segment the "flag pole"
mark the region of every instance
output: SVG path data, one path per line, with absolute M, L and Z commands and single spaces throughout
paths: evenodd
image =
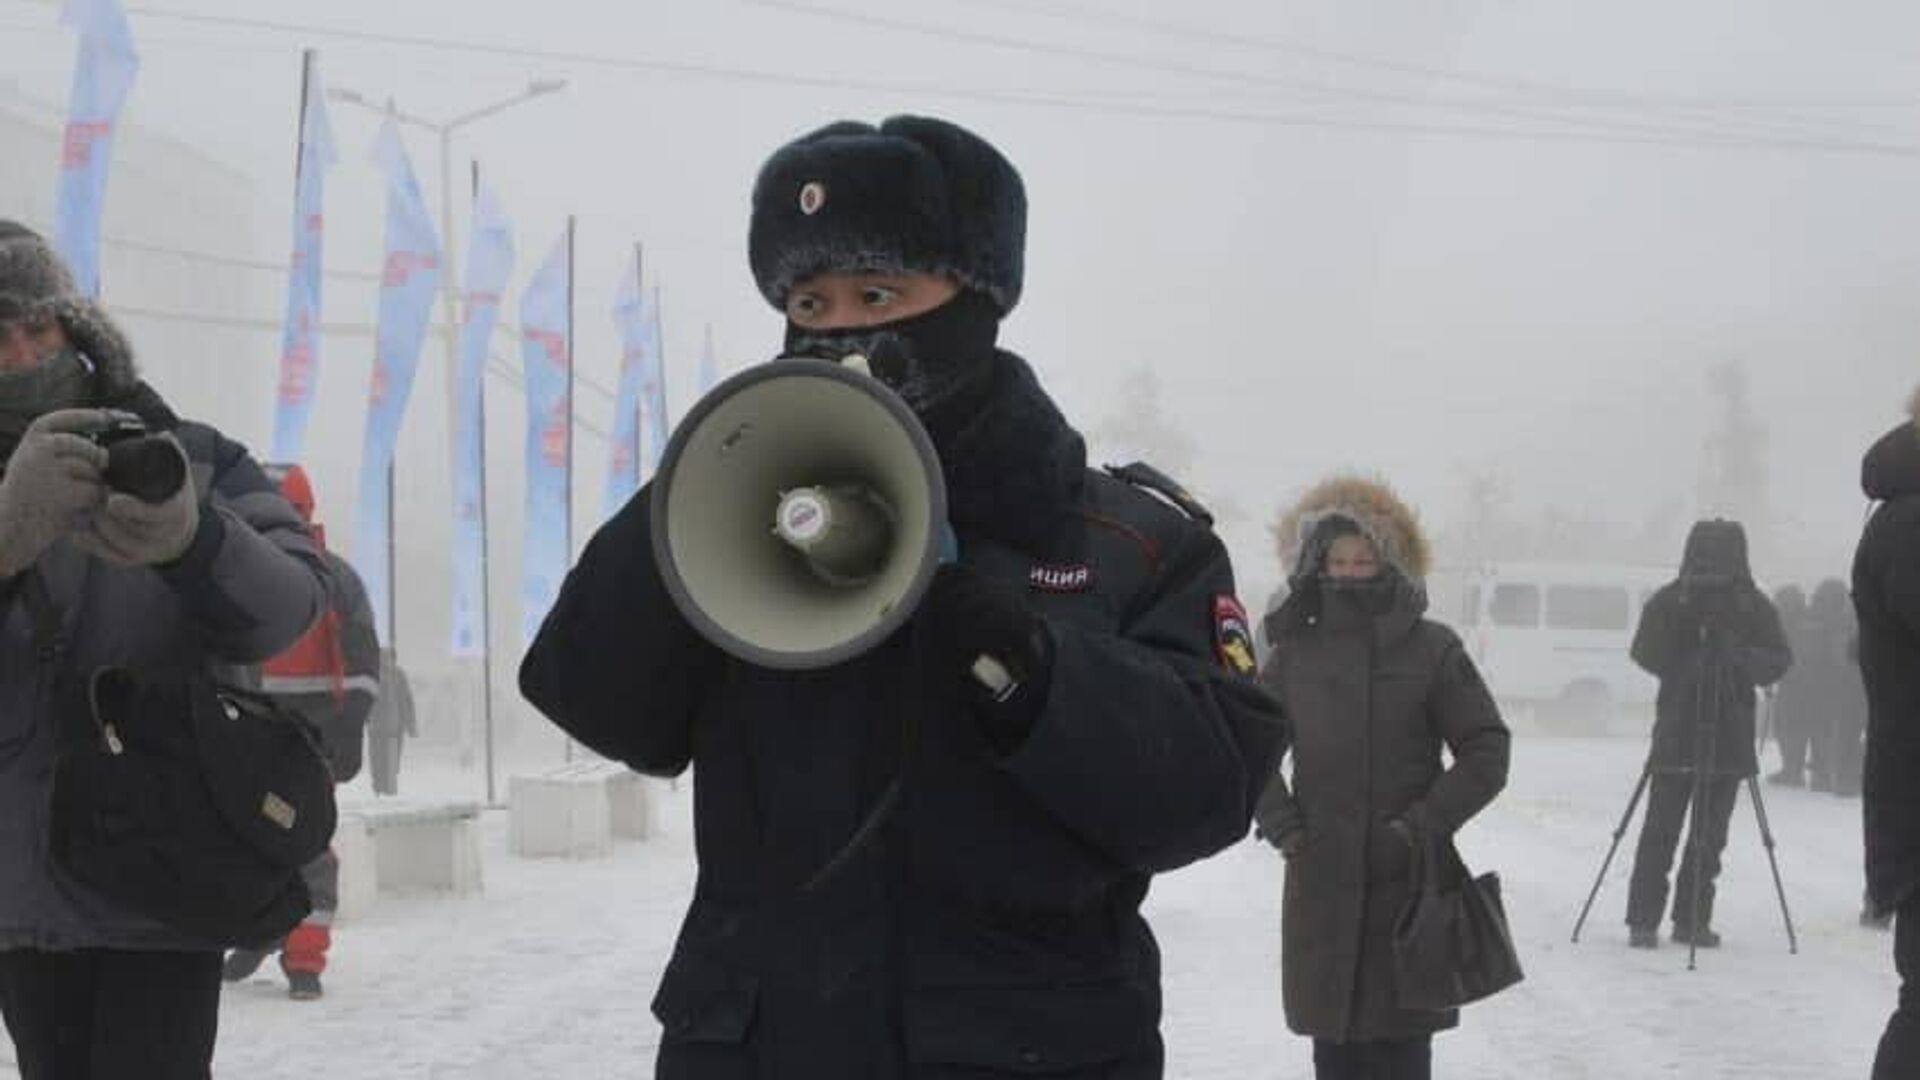
M 314 71 L 317 61 L 317 48 L 305 48 L 302 54 L 302 68 L 298 118 L 294 176 L 296 205 L 301 182 L 304 175 L 305 151 L 308 134 L 306 126 Z
M 382 643 L 398 656 L 397 592 L 397 530 L 395 489 L 398 433 L 393 441 L 397 444 L 390 453 L 386 467 L 387 533 L 386 551 L 387 577 L 386 598 L 387 608 L 385 613 L 387 640 Z M 398 115 L 393 98 L 388 98 L 387 113 L 390 120 Z M 376 368 L 379 363 L 378 343 L 376 339 Z
M 496 739 L 493 703 L 493 631 L 491 618 L 490 526 L 488 497 L 485 380 L 483 375 L 480 384 L 476 422 L 480 456 L 477 476 L 481 549 L 480 615 L 482 626 L 482 680 L 481 697 L 484 739 L 486 779 L 486 803 L 491 806 L 496 802 Z M 480 166 L 476 159 L 471 164 L 471 192 L 478 214 L 477 199 L 480 187 Z
M 574 428 L 575 382 L 574 359 L 575 345 L 574 294 L 576 217 L 570 214 L 567 219 L 566 238 L 566 333 L 565 338 L 566 360 L 565 404 L 566 434 L 566 511 L 564 517 L 564 549 L 570 567 L 575 557 L 573 538 L 574 494 Z M 571 762 L 574 756 L 574 740 L 569 736 L 564 745 L 564 761 Z

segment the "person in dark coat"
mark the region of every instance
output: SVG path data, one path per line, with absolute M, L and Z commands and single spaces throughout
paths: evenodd
M 1866 704 L 1857 651 L 1857 623 L 1846 583 L 1831 578 L 1817 586 L 1809 605 L 1805 643 L 1795 645 L 1795 667 L 1807 689 L 1807 696 L 1818 717 L 1813 736 L 1818 749 L 1815 757 L 1825 766 L 1813 787 L 1843 797 L 1859 796 L 1863 769 Z
M 32 596 L 40 589 L 67 629 L 62 663 L 79 672 L 111 665 L 141 670 L 217 668 L 255 663 L 288 647 L 320 615 L 325 596 L 325 570 L 302 523 L 246 451 L 210 427 L 179 419 L 137 375 L 131 345 L 100 307 L 77 293 L 70 272 L 40 236 L 13 222 L 0 221 L 0 567 L 0 1006 L 23 1080 L 203 1080 L 210 1075 L 221 991 L 219 943 L 196 940 L 66 878 L 48 857 L 50 787 L 64 732 L 54 704 Z M 87 436 L 108 426 L 107 408 L 134 413 L 183 453 L 189 480 L 175 495 L 156 505 L 109 489 L 103 477 L 107 453 Z
M 1657 591 L 1645 607 L 1630 652 L 1636 663 L 1659 680 L 1646 810 L 1630 881 L 1627 915 L 1631 944 L 1639 948 L 1658 947 L 1658 930 L 1668 897 L 1668 876 L 1686 819 L 1693 820 L 1671 898 L 1674 941 L 1716 948 L 1721 940 L 1711 927 L 1716 882 L 1740 783 L 1758 772 L 1756 741 L 1756 688 L 1778 683 L 1792 667 L 1794 656 L 1772 602 L 1753 583 L 1744 529 L 1732 521 L 1696 523 L 1688 538 L 1678 579 Z M 1696 795 L 1696 770 L 1703 770 L 1702 801 L 1689 807 Z
M 1878 440 L 1864 457 L 1861 482 L 1867 498 L 1878 503 L 1858 545 L 1852 575 L 1852 596 L 1859 623 L 1859 659 L 1869 702 L 1864 787 L 1864 814 L 1868 902 L 1873 914 L 1895 914 L 1894 956 L 1901 983 L 1898 1004 L 1879 1045 L 1873 1080 L 1901 1080 L 1920 1075 L 1920 391 L 1910 405 L 1911 417 Z
M 1258 834 L 1287 858 L 1282 920 L 1283 1000 L 1288 1027 L 1315 1040 L 1315 1063 L 1320 1079 L 1420 1080 L 1431 1075 L 1431 1035 L 1457 1025 L 1457 1011 L 1411 1010 L 1398 1005 L 1391 943 L 1393 924 L 1412 896 L 1411 863 L 1414 846 L 1433 838 L 1444 844 L 1505 787 L 1511 740 L 1495 703 L 1456 633 L 1424 617 L 1428 546 L 1411 511 L 1383 485 L 1357 478 L 1337 478 L 1313 488 L 1282 522 L 1282 532 L 1301 536 L 1288 599 L 1267 621 L 1273 648 L 1260 679 L 1280 702 L 1293 759 L 1291 784 L 1276 771 L 1256 811 Z
M 369 764 L 374 791 L 380 795 L 397 795 L 404 741 L 419 734 L 415 701 L 409 677 L 393 649 L 382 649 L 380 656 L 380 693 L 371 716 L 368 732 Z
M 978 1078 L 1013 1077 L 1142 1080 L 1163 1075 L 1158 947 L 1139 910 L 1153 874 L 1189 864 L 1242 839 L 1280 736 L 1276 707 L 1253 680 L 1252 644 L 1224 548 L 1191 498 L 1148 470 L 1089 471 L 1083 445 L 1023 359 L 996 347 L 999 323 L 1020 297 L 1025 201 L 1018 173 L 989 143 L 945 121 L 899 116 L 879 126 L 842 122 L 797 139 L 767 160 L 754 187 L 749 259 L 764 297 L 787 316 L 786 353 L 833 364 L 858 356 L 920 416 L 940 456 L 960 558 L 943 566 L 908 626 L 872 651 L 822 670 L 778 671 L 750 664 L 709 644 L 674 605 L 654 556 L 649 485 L 593 538 L 542 626 L 519 672 L 524 696 L 585 746 L 651 775 L 694 771 L 698 884 L 652 1009 L 664 1028 L 656 1069 L 660 1080 L 760 1077 Z M 969 672 L 981 655 L 1001 661 L 1014 683 L 991 694 Z M 885 816 L 869 816 L 896 777 L 900 796 Z
M 1824 742 L 1815 738 L 1818 710 L 1801 666 L 1797 665 L 1770 689 L 1772 729 L 1781 759 L 1781 768 L 1768 776 L 1768 782 L 1782 786 L 1803 787 L 1808 786 L 1810 765 L 1814 786 L 1826 786 Z M 1810 626 L 1806 594 L 1799 586 L 1789 585 L 1776 590 L 1773 601 L 1791 649 L 1797 657 L 1806 653 Z

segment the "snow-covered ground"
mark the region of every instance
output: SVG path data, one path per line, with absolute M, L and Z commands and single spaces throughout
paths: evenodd
M 1802 947 L 1791 957 L 1750 807 L 1743 797 L 1729 849 L 1718 924 L 1728 943 L 1689 974 L 1683 949 L 1630 952 L 1621 924 L 1631 833 L 1579 946 L 1568 937 L 1637 772 L 1642 743 L 1521 739 L 1508 793 L 1461 837 L 1463 852 L 1474 869 L 1499 869 L 1530 978 L 1520 988 L 1468 1010 L 1462 1028 L 1436 1043 L 1436 1073 L 1442 1077 L 1635 1080 L 1650 1077 L 1830 1080 L 1864 1075 L 1895 990 L 1887 935 L 1859 928 L 1859 804 L 1799 791 L 1766 790 Z M 339 927 L 324 1001 L 292 1003 L 273 969 L 227 991 L 216 1075 L 237 1078 L 589 1078 L 649 1076 L 658 1030 L 646 1009 L 693 880 L 685 790 L 662 795 L 664 834 L 592 862 L 528 861 L 507 854 L 504 814 L 486 817 L 486 893 L 475 898 L 384 897 L 367 918 Z M 1278 1001 L 1278 857 L 1250 841 L 1157 884 L 1149 908 L 1166 956 L 1166 1033 L 1173 1079 L 1275 1080 L 1311 1076 L 1309 1046 L 1285 1030 Z M 410 794 L 474 795 L 474 779 L 428 766 L 407 777 Z

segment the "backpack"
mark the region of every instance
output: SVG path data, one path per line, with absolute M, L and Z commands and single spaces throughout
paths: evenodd
M 294 701 L 289 703 L 309 714 L 307 719 L 318 728 L 337 782 L 350 782 L 362 769 L 363 724 L 350 717 L 347 705 L 348 678 L 343 618 L 331 593 L 328 604 L 311 628 L 288 649 L 259 666 L 258 682 L 261 693 Z M 313 699 L 325 696 L 326 704 L 317 707 Z M 314 537 L 324 546 L 322 535 L 314 526 Z
M 345 698 L 346 664 L 341 639 L 341 621 L 339 613 L 330 603 L 316 622 L 293 646 L 261 665 L 261 689 L 263 693 L 288 695 L 328 693 L 339 705 Z
M 71 668 L 62 620 L 38 572 L 30 572 L 24 584 L 40 655 L 55 668 L 52 708 L 60 733 L 48 827 L 48 847 L 54 863 L 68 878 L 182 933 L 221 946 L 264 947 L 280 939 L 306 916 L 312 904 L 299 869 L 328 849 L 336 823 L 333 777 L 316 735 L 303 718 L 268 697 L 217 684 L 210 671 L 153 674 L 112 667 L 84 673 Z

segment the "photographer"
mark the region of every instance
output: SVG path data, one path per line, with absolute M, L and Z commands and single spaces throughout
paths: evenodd
M 1708 948 L 1719 946 L 1720 938 L 1710 927 L 1715 885 L 1740 782 L 1758 772 L 1755 725 L 1757 688 L 1777 683 L 1792 666 L 1792 654 L 1775 607 L 1752 581 L 1745 532 L 1737 522 L 1707 521 L 1696 524 L 1688 537 L 1679 579 L 1659 589 L 1646 605 L 1631 651 L 1634 661 L 1660 681 L 1649 763 L 1651 775 L 1646 816 L 1640 836 L 1630 884 L 1627 919 L 1634 948 L 1655 948 L 1668 894 L 1668 877 L 1684 820 L 1691 819 L 1687 845 L 1673 892 L 1673 941 Z M 1694 908 L 1696 882 L 1700 906 Z
M 206 426 L 179 420 L 137 376 L 129 344 L 100 308 L 76 293 L 70 273 L 40 236 L 19 225 L 0 220 L 0 587 L 0 1004 L 23 1080 L 198 1080 L 209 1076 L 220 991 L 221 951 L 92 893 L 54 868 L 48 849 L 50 779 L 64 736 L 47 669 L 45 602 L 65 630 L 60 662 L 82 671 L 110 665 L 143 671 L 257 662 L 289 646 L 317 617 L 324 601 L 325 573 L 302 523 L 243 449 Z M 172 468 L 174 489 L 154 502 L 109 485 L 103 431 L 138 426 L 161 434 L 141 447 Z M 119 420 L 107 409 L 135 414 L 141 423 Z
M 819 671 L 777 671 L 724 654 L 701 636 L 671 601 L 652 551 L 651 488 L 643 489 L 589 544 L 522 664 L 521 690 L 544 713 L 593 750 L 659 776 L 695 769 L 699 885 L 653 1006 L 664 1027 L 655 1074 L 662 1080 L 747 1077 L 1072 1077 L 1081 1080 L 1151 1080 L 1163 1074 L 1158 947 L 1139 909 L 1153 874 L 1188 864 L 1242 839 L 1280 735 L 1275 706 L 1252 680 L 1251 642 L 1225 550 L 1192 499 L 1154 474 L 1088 470 L 1084 445 L 1024 360 L 995 346 L 1001 322 L 1020 297 L 1026 208 L 1020 176 L 990 143 L 942 120 L 899 116 L 879 125 L 836 123 L 781 148 L 763 167 L 753 193 L 749 259 L 764 297 L 785 316 L 787 353 L 831 364 L 861 353 L 928 428 L 944 473 L 961 559 L 942 566 L 909 625 L 872 651 Z M 863 848 L 848 844 L 897 776 L 901 800 Z M 1002 661 L 1014 683 L 993 694 L 970 674 L 981 655 Z
M 1853 600 L 1859 621 L 1859 656 L 1869 703 L 1864 791 L 1866 863 L 1870 916 L 1896 915 L 1894 961 L 1902 983 L 1898 1004 L 1879 1045 L 1873 1080 L 1905 1080 L 1920 1074 L 1920 392 L 1911 403 L 1911 416 L 1875 442 L 1863 462 L 1862 483 L 1866 496 L 1878 504 L 1860 540 L 1853 569 Z

